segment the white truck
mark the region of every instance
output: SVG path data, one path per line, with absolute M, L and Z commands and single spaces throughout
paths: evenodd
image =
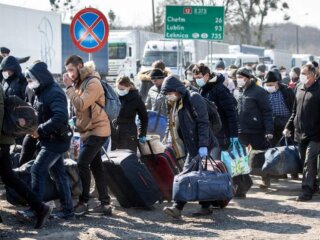
M 142 59 L 144 47 L 148 40 L 157 39 L 161 39 L 162 34 L 137 30 L 111 30 L 109 34 L 108 40 L 109 48 L 109 64 L 108 79 L 113 80 L 119 75 L 124 75 L 128 76 L 132 78 L 138 73 L 141 59 Z
M 275 49 L 266 49 L 264 53 L 264 59 L 263 57 L 264 64 L 269 65 L 274 65 L 278 67 L 279 68 L 282 66 L 289 70 L 291 69 L 292 61 L 292 53 L 289 52 L 285 50 Z
M 180 75 L 183 70 L 192 63 L 196 63 L 200 60 L 207 56 L 211 48 L 214 52 L 219 53 L 227 53 L 229 50 L 229 45 L 224 43 L 211 42 L 200 40 L 183 40 L 180 49 L 183 48 L 182 61 L 182 67 L 181 72 L 178 65 L 179 51 L 179 45 L 178 41 L 174 40 L 161 40 L 157 41 L 148 41 L 145 46 L 144 51 L 143 58 L 141 64 L 142 65 L 141 69 L 142 71 L 146 70 L 151 69 L 153 61 L 161 60 L 165 62 L 166 67 L 170 68 L 171 72 L 174 74 Z
M 50 71 L 55 74 L 61 74 L 62 57 L 61 17 L 59 14 L 52 12 L 36 10 L 8 5 L 0 4 L 0 14 L 1 18 L 0 25 L 1 33 L 0 42 L 0 46 L 9 48 L 11 50 L 10 54 L 16 57 L 21 57 L 30 56 L 30 60 L 25 64 L 22 65 L 23 69 L 27 66 L 31 65 L 34 61 L 39 60 L 46 62 Z
M 314 60 L 315 56 L 311 54 L 293 54 L 292 57 L 292 67 L 296 66 L 300 67 L 306 64 L 307 62 L 312 61 Z

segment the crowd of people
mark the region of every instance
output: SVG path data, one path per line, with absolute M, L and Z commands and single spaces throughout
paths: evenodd
M 168 118 L 168 126 L 163 143 L 172 145 L 176 158 L 185 158 L 185 169 L 195 156 L 205 157 L 209 155 L 214 159 L 220 159 L 222 151 L 227 150 L 231 142 L 236 139 L 244 146 L 250 146 L 256 150 L 264 150 L 277 145 L 282 136 L 292 137 L 298 145 L 303 164 L 302 193 L 297 197 L 296 201 L 308 201 L 319 188 L 316 181 L 317 173 L 317 161 L 320 150 L 320 87 L 318 79 L 320 75 L 318 63 L 312 62 L 300 67 L 293 67 L 288 75 L 285 68 L 273 66 L 269 70 L 265 64 L 249 65 L 239 68 L 233 65 L 226 68 L 223 61 L 216 65 L 216 69 L 211 69 L 203 64 L 192 64 L 186 69 L 184 80 L 172 74 L 161 60 L 154 62 L 152 70 L 138 74 L 142 84 L 139 91 L 129 77 L 122 76 L 117 79 L 115 88 L 121 103 L 119 115 L 116 119 L 110 119 L 103 107 L 107 102 L 99 73 L 95 69 L 93 61 L 85 63 L 81 57 L 74 55 L 65 60 L 66 72 L 63 76 L 64 89 L 55 81 L 46 64 L 40 61 L 35 62 L 23 73 L 18 59 L 10 55 L 7 48 L 1 48 L 0 121 L 0 130 L 3 124 L 5 97 L 15 95 L 29 103 L 38 111 L 38 129 L 22 138 L 14 139 L 1 132 L 0 141 L 0 174 L 4 184 L 16 190 L 27 202 L 30 209 L 16 212 L 18 216 L 25 218 L 32 216 L 36 218 L 35 228 L 42 228 L 50 216 L 67 220 L 71 220 L 80 215 L 90 212 L 95 214 L 112 215 L 111 199 L 108 190 L 101 155 L 101 148 L 112 139 L 112 149 L 129 149 L 137 153 L 138 143 L 144 144 L 147 140 L 148 118 L 148 110 L 155 111 Z M 63 162 L 65 153 L 69 150 L 73 130 L 80 132 L 82 144 L 77 163 L 83 189 L 76 205 L 74 206 Z M 31 172 L 31 186 L 28 186 L 15 175 L 9 155 L 10 147 L 16 142 L 22 144 L 20 165 L 35 159 Z M 62 209 L 52 212 L 52 208 L 43 202 L 45 182 L 50 170 L 57 185 Z M 215 103 L 222 123 L 221 131 L 214 133 L 209 125 L 209 116 L 205 106 L 205 99 Z M 175 218 L 179 218 L 186 202 L 176 201 L 172 206 L 163 208 L 164 213 Z M 100 204 L 89 211 L 91 172 L 94 178 Z M 212 202 L 200 202 L 200 209 L 193 215 L 206 215 L 212 212 Z M 273 175 L 263 175 L 261 188 L 269 188 Z M 235 197 L 246 198 L 246 192 L 235 191 Z M 75 129 L 70 127 L 70 117 Z M 298 179 L 298 175 L 292 175 L 292 179 Z M 68 112 L 68 99 L 71 107 Z

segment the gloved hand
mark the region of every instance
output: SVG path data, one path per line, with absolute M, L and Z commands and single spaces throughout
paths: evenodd
M 201 158 L 207 156 L 208 154 L 208 152 L 207 147 L 200 147 L 198 151 L 198 155 L 199 154 Z
M 145 144 L 147 140 L 146 136 L 139 136 L 139 141 L 141 144 Z
M 288 138 L 289 137 L 291 137 L 291 131 L 287 129 L 284 129 L 282 133 L 283 133 L 284 136 Z
M 273 134 L 266 134 L 265 137 L 267 140 L 272 140 L 273 138 Z

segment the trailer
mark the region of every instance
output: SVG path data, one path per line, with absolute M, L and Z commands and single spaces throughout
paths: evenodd
M 269 65 L 274 65 L 278 67 L 279 69 L 282 65 L 283 66 L 287 69 L 291 69 L 292 61 L 292 53 L 289 52 L 285 50 L 275 49 L 266 49 L 265 52 L 265 56 L 263 59 L 264 64 Z
M 61 53 L 62 49 L 61 26 L 61 16 L 54 12 L 43 11 L 7 5 L 0 4 L 0 17 L 1 15 L 0 27 L 1 31 L 0 46 L 5 46 L 11 50 L 10 54 L 16 57 L 21 57 L 30 56 L 30 60 L 26 64 L 22 64 L 23 70 L 37 60 L 41 60 L 47 64 L 50 71 L 55 74 L 61 74 L 61 66 L 62 58 Z
M 138 30 L 110 30 L 108 41 L 109 45 L 109 74 L 108 78 L 112 78 L 113 79 L 119 75 L 124 75 L 128 76 L 132 78 L 138 73 L 140 66 L 140 62 L 142 58 L 143 54 L 144 46 L 148 40 L 157 39 L 162 39 L 162 34 L 155 33 Z
M 258 57 L 262 57 L 264 56 L 264 52 L 265 48 L 263 47 L 255 46 L 253 45 L 241 44 L 239 45 L 230 45 L 229 48 L 229 53 L 235 54 L 239 53 L 248 54 L 252 54 L 260 56 Z

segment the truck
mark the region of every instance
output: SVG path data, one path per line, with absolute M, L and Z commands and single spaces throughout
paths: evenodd
M 108 40 L 109 48 L 109 65 L 108 78 L 115 79 L 119 75 L 124 75 L 128 76 L 132 78 L 138 73 L 140 66 L 140 62 L 142 58 L 143 54 L 144 46 L 148 40 L 157 39 L 161 39 L 162 34 L 138 30 L 111 30 L 109 34 Z
M 230 45 L 229 48 L 229 53 L 238 54 L 236 53 L 250 54 L 259 55 L 257 56 L 262 57 L 264 56 L 264 52 L 265 48 L 264 47 L 260 47 L 251 45 L 243 44 L 239 44 L 241 45 Z
M 289 52 L 285 50 L 277 49 L 266 49 L 264 54 L 263 63 L 268 66 L 276 65 L 279 69 L 282 65 L 283 66 L 287 69 L 291 69 L 292 59 L 292 53 Z
M 229 48 L 229 44 L 214 42 L 210 42 L 202 40 L 183 40 L 180 46 L 179 42 L 174 40 L 160 40 L 156 41 L 148 41 L 145 46 L 144 50 L 143 57 L 141 64 L 142 65 L 141 70 L 144 71 L 150 69 L 153 62 L 157 60 L 163 60 L 166 66 L 170 69 L 173 74 L 181 75 L 181 71 L 184 72 L 184 69 L 192 63 L 197 63 L 207 55 L 208 55 L 210 48 L 217 53 L 227 53 Z M 179 49 L 183 51 L 182 58 L 182 70 L 180 71 L 178 64 L 179 53 Z
M 74 44 L 71 39 L 70 32 L 70 25 L 66 24 L 62 24 L 62 57 L 61 68 L 61 72 L 64 72 L 65 70 L 64 62 L 67 57 L 71 55 L 78 55 L 83 58 L 84 61 L 88 61 L 89 57 L 88 53 L 83 52 L 77 48 Z M 108 75 L 108 43 L 106 43 L 98 52 L 92 53 L 92 59 L 95 63 L 96 69 L 102 77 L 104 77 Z
M 306 64 L 307 62 L 312 61 L 315 59 L 315 56 L 311 54 L 293 54 L 292 57 L 292 67 L 296 66 L 300 67 Z
M 26 64 L 22 64 L 23 70 L 37 60 L 45 61 L 50 71 L 55 74 L 61 74 L 62 50 L 61 23 L 61 16 L 55 12 L 43 11 L 7 5 L 0 4 L 0 14 L 1 18 L 0 25 L 1 32 L 0 45 L 8 48 L 11 50 L 10 54 L 16 57 L 21 57 L 30 56 L 30 60 Z

